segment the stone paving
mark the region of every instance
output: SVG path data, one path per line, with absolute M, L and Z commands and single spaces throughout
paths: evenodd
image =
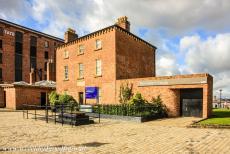
M 195 118 L 176 118 L 159 120 L 143 123 L 139 123 L 102 119 L 101 123 L 74 127 L 67 125 L 62 126 L 59 124 L 50 123 L 46 124 L 44 121 L 31 119 L 22 119 L 22 113 L 16 112 L 0 112 L 0 151 L 4 152 L 5 148 L 17 148 L 15 153 L 24 153 L 31 147 L 46 147 L 55 148 L 64 146 L 67 147 L 76 147 L 78 151 L 73 151 L 73 153 L 125 153 L 123 154 L 132 153 L 143 153 L 147 154 L 158 153 L 209 153 L 227 154 L 230 153 L 230 129 L 208 129 L 186 128 L 185 126 L 189 124 L 194 120 L 199 120 Z M 24 151 L 19 152 L 20 148 L 24 148 Z M 52 148 L 51 153 L 56 153 Z M 32 151 L 27 151 L 28 154 Z M 40 153 L 38 150 L 36 153 Z

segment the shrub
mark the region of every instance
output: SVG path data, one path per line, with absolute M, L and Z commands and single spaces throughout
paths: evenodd
M 136 95 L 130 99 L 128 103 L 129 103 L 129 105 L 139 106 L 144 105 L 146 105 L 144 104 L 148 102 L 142 97 L 141 93 L 136 93 Z
M 160 95 L 159 95 L 155 98 L 153 97 L 149 103 L 149 104 L 154 106 L 155 110 L 154 112 L 153 110 L 154 113 L 160 115 L 158 116 L 166 117 L 167 115 L 167 109 L 165 105 L 163 103 L 161 97 L 160 99 Z
M 59 96 L 59 101 L 61 104 L 68 105 L 72 105 L 77 103 L 75 99 L 70 95 L 67 95 L 66 93 Z
M 49 95 L 48 98 L 49 96 L 49 101 L 51 106 L 55 106 L 53 105 L 57 104 L 55 105 L 59 104 L 59 94 L 56 93 L 56 91 L 52 91 Z

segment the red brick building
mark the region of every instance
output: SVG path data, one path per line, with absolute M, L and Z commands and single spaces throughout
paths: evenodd
M 0 20 L 0 79 L 1 83 L 11 83 L 17 81 L 23 81 L 30 82 L 30 74 L 31 68 L 34 68 L 34 81 L 46 80 L 48 74 L 50 79 L 51 80 L 55 81 L 56 75 L 55 70 L 55 48 L 64 42 L 63 40 L 35 30 L 1 19 Z M 49 59 L 53 59 L 53 66 L 51 67 L 50 74 L 47 73 L 47 63 Z
M 100 103 L 119 103 L 119 92 L 121 83 L 128 82 L 134 84 L 134 93 L 139 92 L 143 94 L 148 100 L 160 94 L 169 111 L 169 116 L 198 116 L 207 117 L 211 115 L 212 93 L 213 80 L 211 76 L 207 74 L 183 75 L 164 77 L 156 77 L 155 58 L 156 47 L 147 42 L 130 32 L 130 24 L 126 17 L 120 17 L 116 24 L 97 31 L 81 37 L 78 37 L 74 30 L 69 29 L 65 34 L 65 44 L 57 47 L 56 56 L 57 65 L 56 76 L 57 92 L 61 93 L 66 92 L 71 95 L 82 104 L 85 103 L 96 103 L 92 100 L 84 100 L 85 91 L 85 87 L 90 86 L 94 86 L 99 87 L 99 97 Z
M 27 103 L 31 104 L 44 105 L 44 98 L 49 91 L 55 90 L 55 87 L 44 86 L 40 86 L 35 83 L 39 81 L 50 80 L 46 82 L 51 82 L 56 80 L 56 70 L 55 66 L 56 60 L 56 55 L 55 48 L 64 42 L 64 40 L 20 25 L 1 19 L 0 20 L 0 107 L 4 107 L 14 109 L 22 109 L 22 104 Z M 24 84 L 18 84 L 18 81 L 20 81 L 19 83 L 26 83 Z

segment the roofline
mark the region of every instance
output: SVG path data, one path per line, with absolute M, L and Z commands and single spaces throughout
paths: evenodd
M 79 39 L 83 39 L 83 38 L 91 36 L 89 35 L 94 35 L 94 34 L 99 32 L 102 31 L 112 28 L 116 28 L 114 27 L 118 28 L 123 31 L 129 34 L 130 35 L 131 35 L 136 38 L 147 44 L 155 49 L 157 49 L 157 47 L 153 45 L 139 37 L 132 33 L 119 26 L 115 24 L 116 25 L 112 25 L 96 31 L 83 36 L 75 39 L 69 42 L 65 43 L 62 44 L 57 47 L 58 48 L 62 48 L 60 47 L 65 46 L 69 44 L 70 44 Z
M 10 25 L 24 30 L 30 31 L 37 34 L 42 35 L 49 38 L 63 42 L 64 42 L 64 40 L 60 38 L 47 34 L 33 29 L 20 25 L 6 20 L 0 18 L 0 23 L 2 23 Z

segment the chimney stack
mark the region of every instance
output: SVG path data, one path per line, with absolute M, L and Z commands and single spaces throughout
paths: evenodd
M 34 73 L 35 75 L 34 71 L 34 68 L 31 68 L 30 77 L 30 85 L 31 85 L 35 82 L 35 78 Z
M 75 30 L 70 28 L 69 27 L 65 33 L 64 38 L 64 42 L 67 43 L 76 39 L 77 37 L 78 39 L 78 35 L 77 35 Z
M 128 21 L 128 17 L 124 16 L 120 17 L 117 19 L 116 25 L 117 25 L 124 29 L 128 31 L 130 31 L 130 22 Z

